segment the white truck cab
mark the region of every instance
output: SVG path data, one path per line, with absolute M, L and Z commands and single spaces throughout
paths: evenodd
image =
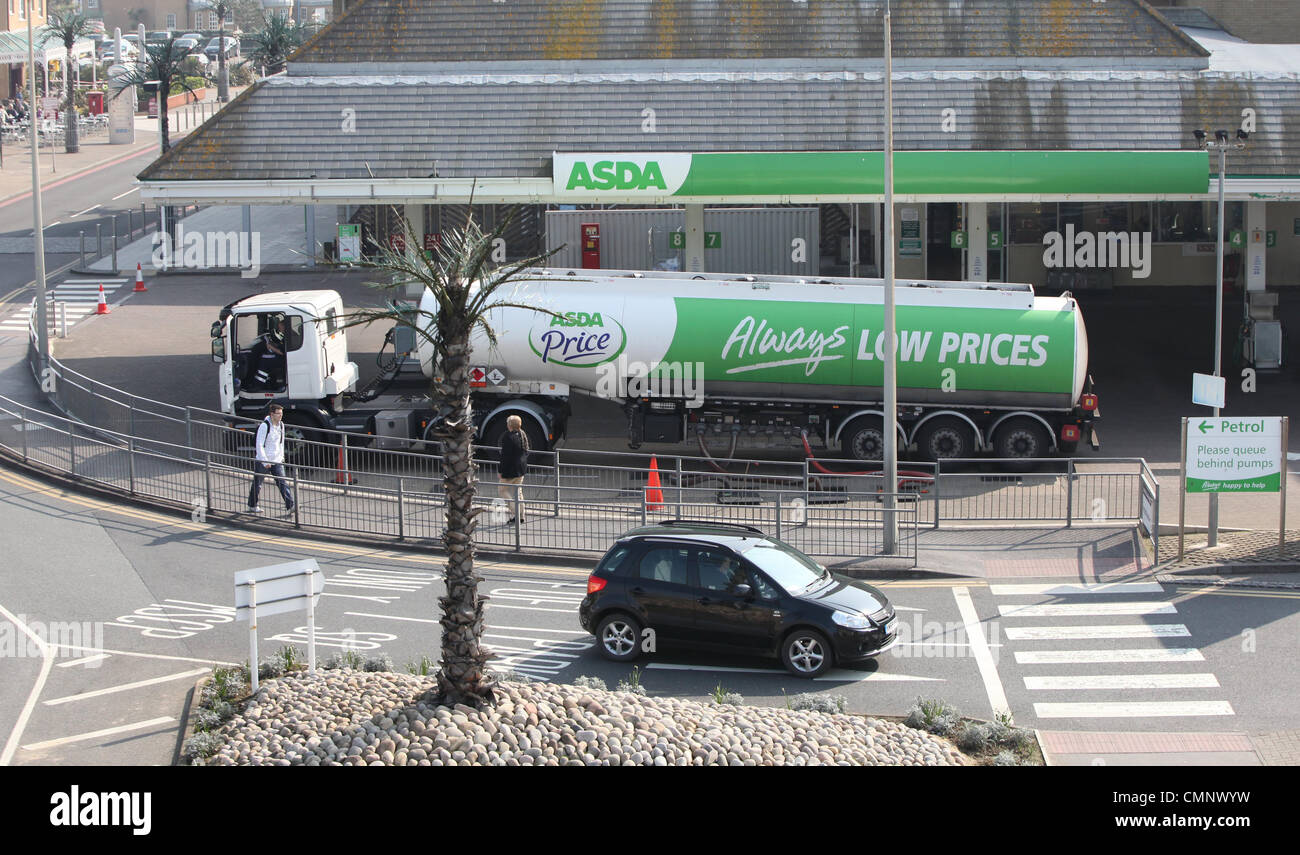
M 219 381 L 222 412 L 232 415 L 258 417 L 272 400 L 309 408 L 329 408 L 337 405 L 337 397 L 354 389 L 359 378 L 359 367 L 348 359 L 346 331 L 341 326 L 344 311 L 340 294 L 331 290 L 268 293 L 247 297 L 224 308 L 211 330 L 212 360 L 220 365 Z

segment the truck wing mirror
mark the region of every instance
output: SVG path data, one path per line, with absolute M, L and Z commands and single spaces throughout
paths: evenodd
M 212 357 L 213 363 L 223 364 L 226 360 L 225 340 L 219 337 L 213 337 L 211 347 Z
M 220 321 L 214 321 L 210 329 L 210 337 L 217 338 L 221 337 L 223 333 L 223 323 Z

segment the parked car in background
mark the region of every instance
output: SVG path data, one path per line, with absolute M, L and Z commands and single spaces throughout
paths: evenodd
M 217 60 L 222 49 L 222 42 L 220 37 L 213 37 L 204 49 L 204 52 L 208 59 L 213 61 Z M 224 43 L 224 52 L 227 58 L 234 57 L 239 55 L 239 44 L 238 39 L 226 35 Z
M 174 43 L 178 49 L 183 49 L 186 55 L 198 53 L 201 54 L 200 45 L 200 40 L 188 37 L 177 38 Z
M 139 54 L 138 48 L 130 42 L 123 41 L 123 55 L 120 61 L 129 61 L 135 59 Z M 108 63 L 118 62 L 119 60 L 116 54 L 116 47 L 114 43 L 110 41 L 101 56 L 101 61 Z
M 202 43 L 205 38 L 202 34 L 198 33 L 187 33 L 181 36 L 181 38 L 186 39 L 193 39 L 197 43 Z
M 169 30 L 160 31 L 148 32 L 146 35 L 146 41 L 150 43 L 159 42 L 165 42 L 173 37 L 173 33 Z
M 835 665 L 875 658 L 899 641 L 895 608 L 881 591 L 864 582 L 836 574 L 784 542 L 746 525 L 675 520 L 630 530 L 611 547 L 588 579 L 587 594 L 578 608 L 581 627 L 596 637 L 596 648 L 606 659 L 630 663 L 647 650 L 647 631 L 653 631 L 653 650 L 671 646 L 743 655 L 777 657 L 796 677 L 815 678 Z

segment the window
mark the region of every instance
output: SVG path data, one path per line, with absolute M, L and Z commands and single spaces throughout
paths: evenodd
M 686 586 L 688 582 L 687 565 L 688 549 L 676 547 L 661 547 L 648 549 L 639 563 L 639 577 L 646 580 Z
M 169 30 L 174 30 L 177 26 L 177 19 L 175 13 L 169 13 L 166 17 L 166 28 Z
M 1009 207 L 1008 225 L 1010 233 L 1007 237 L 1009 243 L 1022 244 L 1041 244 L 1044 234 L 1057 230 L 1057 203 L 1011 203 Z
M 737 584 L 747 583 L 747 575 L 739 560 L 725 552 L 718 550 L 703 549 L 697 551 L 697 568 L 700 587 L 706 590 L 723 592 L 733 589 Z
M 99 7 L 100 0 L 86 0 L 86 5 L 87 9 L 98 9 Z
M 209 12 L 209 29 L 215 30 L 219 29 L 219 24 L 218 17 L 216 12 Z
M 1160 242 L 1182 242 L 1191 243 L 1215 241 L 1217 224 L 1217 202 L 1208 201 L 1204 202 L 1156 202 L 1156 230 L 1155 241 Z M 1243 203 L 1225 203 L 1225 229 L 1229 231 L 1242 228 Z
M 303 341 L 303 321 L 301 317 L 296 315 L 290 315 L 285 333 L 286 337 L 286 341 L 285 352 L 295 351 L 301 348 Z
M 617 574 L 624 561 L 632 551 L 631 546 L 618 546 L 612 550 L 605 556 L 597 567 L 597 571 L 603 571 L 613 574 Z
M 327 335 L 331 335 L 338 330 L 337 319 L 337 314 L 335 308 L 330 308 L 326 313 L 325 319 L 326 321 L 326 331 Z

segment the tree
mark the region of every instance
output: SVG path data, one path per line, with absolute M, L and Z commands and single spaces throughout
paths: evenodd
M 144 23 L 147 27 L 147 20 L 149 16 L 148 10 L 143 8 L 136 8 L 128 11 L 128 17 L 137 28 Z
M 284 70 L 287 58 L 307 39 L 307 27 L 275 14 L 264 16 L 262 30 L 252 37 L 253 49 L 248 53 L 249 62 L 255 67 L 263 67 L 268 74 L 274 74 Z
M 64 109 L 67 118 L 65 132 L 65 152 L 70 153 L 79 152 L 79 132 L 75 102 L 76 62 L 73 51 L 76 41 L 92 34 L 90 19 L 78 12 L 69 4 L 50 10 L 47 18 L 45 42 L 54 41 L 61 42 L 66 50 L 67 69 L 65 75 L 67 87 Z
M 159 120 L 161 128 L 161 152 L 165 153 L 170 150 L 167 100 L 174 85 L 178 85 L 184 92 L 193 95 L 195 91 L 188 82 L 185 70 L 186 51 L 176 45 L 176 37 L 171 37 L 166 42 L 146 45 L 143 53 L 133 60 L 125 64 L 126 71 L 112 80 L 110 87 L 112 98 L 120 97 L 123 92 L 133 87 L 156 83 Z
M 226 23 L 231 13 L 233 4 L 231 0 L 202 0 L 202 6 L 214 12 L 218 18 L 218 74 L 217 78 L 218 88 L 218 101 L 223 103 L 229 100 L 229 81 L 227 72 L 226 49 Z
M 262 26 L 263 18 L 265 13 L 260 0 L 229 0 L 229 13 L 235 27 L 243 33 L 253 33 Z
M 435 411 L 433 434 L 443 443 L 443 481 L 446 498 L 443 543 L 447 551 L 446 595 L 440 599 L 442 639 L 438 689 L 443 704 L 463 703 L 476 706 L 490 702 L 495 682 L 485 666 L 490 654 L 481 644 L 485 602 L 478 592 L 479 577 L 474 572 L 474 534 L 480 509 L 475 509 L 476 477 L 472 441 L 474 432 L 470 400 L 470 336 L 480 329 L 494 347 L 498 340 L 488 318 L 494 309 L 514 307 L 559 317 L 555 312 L 517 301 L 527 296 L 517 287 L 505 287 L 528 281 L 528 269 L 540 265 L 550 253 L 493 267 L 489 260 L 495 244 L 513 220 L 513 211 L 490 233 L 484 233 L 469 213 L 462 228 L 444 231 L 440 246 L 428 254 L 418 251 L 421 241 L 402 217 L 397 217 L 406 238 L 406 250 L 397 251 L 377 245 L 375 258 L 358 264 L 388 274 L 372 286 L 398 293 L 409 283 L 420 283 L 438 306 L 435 312 L 398 307 L 392 298 L 385 308 L 357 310 L 348 314 L 344 327 L 386 321 L 408 327 L 432 346 L 436 359 L 429 395 Z

